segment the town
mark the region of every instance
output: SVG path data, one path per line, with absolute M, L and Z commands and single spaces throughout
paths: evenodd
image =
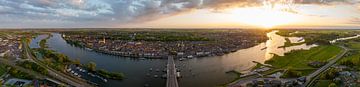
M 70 44 L 103 53 L 121 56 L 139 58 L 166 58 L 171 55 L 177 58 L 190 58 L 210 56 L 219 56 L 233 52 L 242 49 L 254 46 L 258 44 L 267 40 L 265 33 L 267 31 L 253 30 L 195 30 L 191 31 L 183 30 L 157 30 L 153 31 L 91 31 L 77 31 L 61 32 L 64 39 Z
M 0 57 L 10 57 L 19 58 L 21 54 L 22 45 L 21 44 L 21 38 L 25 36 L 21 35 L 17 35 L 5 34 L 0 34 Z

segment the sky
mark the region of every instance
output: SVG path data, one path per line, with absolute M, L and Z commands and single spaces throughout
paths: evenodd
M 360 0 L 0 0 L 0 28 L 266 28 L 264 29 L 273 28 L 335 28 L 360 29 Z

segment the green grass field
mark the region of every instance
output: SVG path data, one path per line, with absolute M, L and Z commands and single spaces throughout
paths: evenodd
M 7 70 L 5 66 L 6 65 L 0 64 L 0 76 L 4 74 Z
M 330 83 L 331 85 L 332 81 L 330 80 L 318 80 L 320 81 L 316 83 L 314 87 L 328 87 Z
M 359 43 L 360 38 L 356 38 L 358 39 L 353 39 L 349 41 L 344 43 L 349 48 L 354 50 L 347 53 L 349 54 L 345 56 L 342 60 L 337 63 L 343 65 L 344 65 L 360 70 L 360 41 Z
M 308 67 L 308 63 L 312 61 L 324 61 L 324 62 L 328 61 L 333 58 L 343 50 L 339 47 L 332 45 L 322 45 L 324 46 L 320 46 L 312 48 L 309 50 L 301 50 L 293 51 L 289 53 L 286 53 L 285 56 L 278 56 L 276 55 L 271 59 L 265 62 L 266 64 L 270 64 L 277 68 L 285 68 L 283 69 L 290 68 L 313 68 L 309 66 Z
M 360 42 L 356 42 L 350 41 L 352 42 L 348 42 L 347 44 L 349 48 L 354 49 L 360 50 Z

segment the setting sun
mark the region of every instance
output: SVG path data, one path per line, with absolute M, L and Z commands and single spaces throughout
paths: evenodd
M 292 23 L 300 20 L 299 17 L 299 15 L 291 13 L 274 10 L 269 10 L 258 8 L 254 8 L 250 9 L 232 9 L 231 12 L 234 16 L 242 16 L 238 18 L 239 21 L 247 24 L 256 26 L 264 28 L 270 28 L 275 27 L 281 25 L 291 24 Z
M 239 20 L 244 23 L 264 28 L 272 28 L 278 26 L 290 24 L 296 22 L 300 20 L 301 16 L 295 12 L 294 13 L 293 9 L 295 6 L 290 3 L 278 3 L 272 4 L 268 2 L 264 2 L 263 4 L 264 5 L 259 7 L 245 8 L 241 8 L 229 9 L 229 12 L 234 15 L 237 16 L 242 16 Z

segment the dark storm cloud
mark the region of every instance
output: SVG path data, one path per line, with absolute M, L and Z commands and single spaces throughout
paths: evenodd
M 190 11 L 196 9 L 200 9 L 205 8 L 218 10 L 220 9 L 232 7 L 240 7 L 257 6 L 262 5 L 263 0 L 0 0 L 0 22 L 1 22 L 0 26 L 5 27 L 18 27 L 16 26 L 6 26 L 14 23 L 20 25 L 20 27 L 24 27 L 37 25 L 44 27 L 52 27 L 57 24 L 63 24 L 63 26 L 78 27 L 88 27 L 102 25 L 120 24 L 132 22 L 145 22 L 150 20 L 154 20 L 159 18 L 179 14 Z M 300 4 L 326 4 L 336 2 L 357 3 L 357 0 L 293 0 L 292 2 Z M 268 0 L 274 2 L 281 0 Z

